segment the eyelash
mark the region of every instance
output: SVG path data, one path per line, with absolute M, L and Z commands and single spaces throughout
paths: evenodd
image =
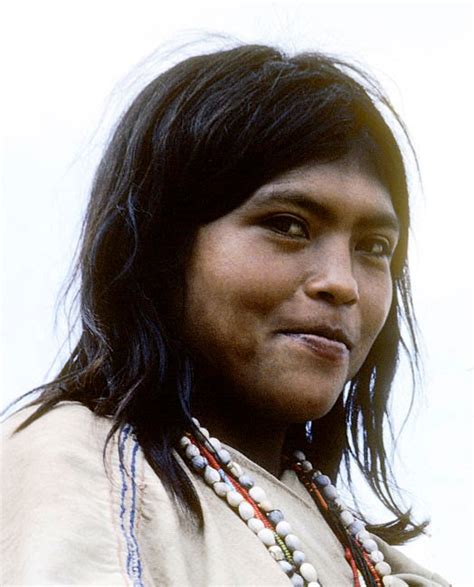
M 281 214 L 265 219 L 263 225 L 267 227 L 274 232 L 278 234 L 294 240 L 307 239 L 311 238 L 309 228 L 306 222 L 300 218 L 286 214 Z M 387 239 L 383 237 L 366 237 L 359 242 L 356 249 L 374 258 L 390 258 L 393 252 L 391 242 Z M 300 234 L 290 234 L 290 226 L 297 226 L 300 230 Z M 376 252 L 367 249 L 380 245 L 382 251 Z
M 281 235 L 294 239 L 309 239 L 310 237 L 309 229 L 305 221 L 292 215 L 282 214 L 280 215 L 272 216 L 264 221 L 263 224 L 271 230 Z M 290 233 L 290 226 L 298 226 L 301 230 L 301 234 L 298 235 Z
M 390 258 L 392 254 L 392 247 L 390 242 L 386 239 L 382 237 L 367 237 L 360 242 L 357 249 L 373 257 L 378 258 L 383 258 L 385 257 Z M 382 249 L 380 252 L 375 252 L 366 250 L 371 247 L 365 247 L 366 243 L 373 246 L 381 245 Z

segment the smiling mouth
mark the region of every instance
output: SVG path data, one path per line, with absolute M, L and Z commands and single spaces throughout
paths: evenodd
M 307 333 L 283 332 L 282 334 L 297 343 L 303 345 L 320 357 L 333 362 L 340 362 L 348 357 L 350 350 L 345 342 L 325 337 L 323 335 Z

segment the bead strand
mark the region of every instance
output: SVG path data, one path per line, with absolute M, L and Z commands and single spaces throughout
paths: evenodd
M 339 496 L 336 488 L 331 485 L 330 479 L 319 471 L 313 471 L 311 466 L 305 466 L 305 474 L 302 474 L 303 468 L 302 463 L 297 462 L 294 467 L 301 481 L 305 484 L 311 495 L 317 495 L 319 504 L 323 501 L 326 505 L 322 508 L 329 516 L 328 521 L 332 527 L 342 544 L 346 544 L 350 555 L 350 564 L 354 578 L 354 584 L 362 582 L 366 585 L 364 577 L 369 581 L 369 585 L 376 587 L 380 586 L 380 579 L 374 569 L 368 566 L 364 557 L 364 551 L 354 537 L 356 532 L 365 531 L 365 525 L 360 520 L 356 520 L 347 509 Z M 294 456 L 299 459 L 302 454 L 299 450 Z M 308 486 L 309 484 L 313 489 L 312 491 Z M 346 531 L 348 525 L 350 532 Z M 371 537 L 366 531 L 367 537 Z M 334 524 L 330 523 L 333 518 Z
M 259 519 L 263 521 L 266 527 L 256 534 L 267 547 L 271 556 L 279 563 L 283 571 L 288 574 L 294 585 L 310 585 L 316 587 L 317 583 L 317 573 L 313 566 L 305 562 L 305 554 L 298 550 L 300 544 L 299 540 L 295 535 L 290 533 L 291 527 L 278 524 L 284 522 L 282 513 L 278 510 L 274 510 L 271 504 L 267 499 L 264 490 L 252 484 L 248 491 L 239 485 L 241 474 L 238 480 L 230 479 L 236 484 L 236 488 L 246 496 L 249 502 L 253 504 Z M 278 519 L 272 521 L 271 516 L 279 511 Z M 269 532 L 265 532 L 266 528 L 272 529 L 273 539 Z M 266 518 L 261 512 L 260 508 L 267 512 Z M 238 468 L 236 473 L 242 473 Z M 232 470 L 230 462 L 228 466 Z M 277 544 L 272 543 L 274 539 Z M 288 559 L 283 562 L 283 558 Z M 209 459 L 213 458 L 209 455 Z
M 338 521 L 343 527 L 349 540 L 357 545 L 376 586 L 389 585 L 391 581 L 391 566 L 384 561 L 383 553 L 379 550 L 376 542 L 366 530 L 365 524 L 354 516 L 346 506 L 340 497 L 336 487 L 331 484 L 330 478 L 324 475 L 319 471 L 314 471 L 311 464 L 301 451 L 296 451 L 293 455 L 296 460 L 294 468 L 300 479 L 313 497 L 320 503 L 327 500 L 325 509 L 338 514 Z M 313 485 L 312 489 L 308 488 L 309 484 Z M 308 484 L 308 476 L 312 478 Z
M 198 439 L 188 434 L 181 439 L 180 445 L 193 468 L 203 476 L 204 480 L 235 512 L 257 536 L 295 587 L 320 587 L 316 571 L 312 565 L 306 562 L 299 539 L 292 533 L 291 527 L 284 519 L 282 512 L 274 508 L 267 498 L 264 490 L 254 484 L 253 480 L 245 474 L 239 464 L 232 461 L 230 453 L 225 449 L 217 438 L 211 437 L 207 429 L 201 427 L 197 420 L 193 419 Z M 345 557 L 352 570 L 355 587 L 387 587 L 393 582 L 390 566 L 384 560 L 383 554 L 361 520 L 357 519 L 345 505 L 328 477 L 315 470 L 302 451 L 295 451 L 292 467 L 307 490 L 330 524 L 336 535 L 345 547 Z
M 206 429 L 201 428 L 198 421 L 194 420 L 203 440 L 202 445 L 190 435 L 184 436 L 179 444 L 195 470 L 202 474 L 206 483 L 212 487 L 217 495 L 225 500 L 255 534 L 266 547 L 270 555 L 287 575 L 295 587 L 321 587 L 315 568 L 307 562 L 299 540 L 291 531 L 291 527 L 284 519 L 282 512 L 273 508 L 266 496 L 265 491 L 254 484 L 237 463 L 232 462 L 229 454 L 217 439 L 211 437 Z
M 262 514 L 252 498 L 248 491 L 243 487 L 234 479 L 230 476 L 225 475 L 225 472 L 221 469 L 219 469 L 222 473 L 222 475 L 227 482 L 230 487 L 241 494 L 246 501 L 251 505 L 256 517 L 264 524 L 264 526 L 271 529 L 272 528 L 271 524 L 266 517 Z M 209 453 L 204 447 L 200 447 L 207 459 L 215 469 L 219 468 L 219 464 L 211 453 Z
M 305 474 L 299 474 L 304 472 L 301 466 L 297 461 L 293 467 L 305 487 L 312 497 L 316 504 L 320 506 L 321 510 L 328 515 L 330 509 L 328 504 L 317 487 L 315 485 Z M 354 584 L 357 587 L 361 587 L 361 574 L 356 563 L 356 561 L 350 546 L 346 546 L 345 551 L 345 557 L 351 568 L 353 574 Z M 338 526 L 332 528 L 335 532 L 337 537 L 342 544 L 346 544 L 346 539 L 345 534 L 340 531 Z
M 243 494 L 247 501 L 242 501 L 238 506 L 240 515 L 242 518 L 253 531 L 258 534 L 259 531 L 265 527 L 273 530 L 273 527 L 269 520 L 262 514 L 255 503 L 252 498 L 246 490 L 238 485 L 234 480 L 230 480 L 236 490 Z M 282 558 L 286 558 L 288 562 L 293 563 L 293 558 L 291 553 L 282 539 L 279 534 L 275 531 L 274 536 L 277 546 L 271 545 L 269 549 L 272 555 L 275 560 L 282 560 Z M 248 504 L 252 505 L 250 509 L 246 508 Z M 255 521 L 261 522 L 261 525 L 255 524 Z M 279 549 L 277 550 L 278 546 L 281 551 L 281 557 Z

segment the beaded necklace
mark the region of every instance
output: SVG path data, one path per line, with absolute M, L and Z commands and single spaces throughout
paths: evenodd
M 230 454 L 215 437 L 211 437 L 207 429 L 201 427 L 197 419 L 192 419 L 198 430 L 198 437 L 187 432 L 180 440 L 181 449 L 193 468 L 221 499 L 225 500 L 231 508 L 266 547 L 268 552 L 295 587 L 323 587 L 314 566 L 306 560 L 300 540 L 293 532 L 291 527 L 280 510 L 274 508 L 263 489 L 255 485 L 254 481 L 244 472 L 239 464 L 233 461 Z M 296 451 L 285 461 L 289 468 L 293 469 L 344 548 L 344 555 L 351 568 L 355 587 L 387 587 L 392 584 L 391 569 L 377 545 L 365 528 L 365 524 L 354 516 L 345 505 L 328 477 L 315 470 L 302 451 Z

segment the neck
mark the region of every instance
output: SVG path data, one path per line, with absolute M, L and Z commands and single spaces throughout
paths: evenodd
M 203 426 L 208 429 L 211 435 L 242 453 L 274 476 L 279 477 L 282 471 L 281 463 L 283 447 L 287 430 L 287 425 L 281 422 L 277 422 L 267 417 L 257 413 L 248 405 L 237 405 L 221 393 L 214 393 L 211 398 L 207 392 L 205 396 L 201 396 L 201 401 L 196 401 L 193 412 Z

